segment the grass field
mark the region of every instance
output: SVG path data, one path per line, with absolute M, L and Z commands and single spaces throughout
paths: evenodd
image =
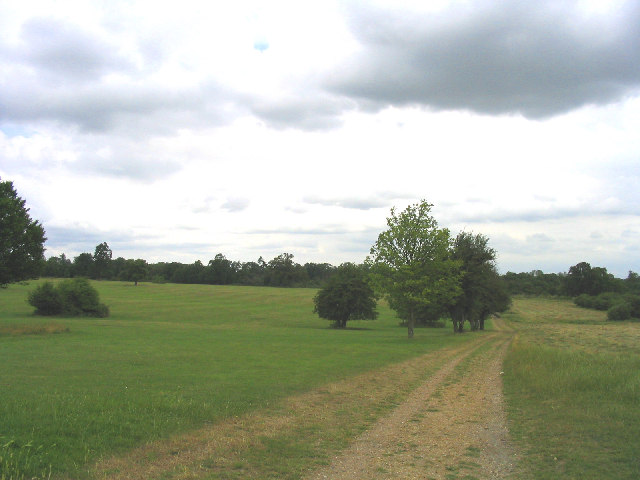
M 312 313 L 313 290 L 185 285 L 132 284 L 115 282 L 94 282 L 104 302 L 112 309 L 110 318 L 56 318 L 52 321 L 34 316 L 25 296 L 38 282 L 27 285 L 12 285 L 0 293 L 0 479 L 47 478 L 49 473 L 80 478 L 87 475 L 87 467 L 104 456 L 126 451 L 141 444 L 276 404 L 282 398 L 346 377 L 467 340 L 451 333 L 451 329 L 420 329 L 411 342 L 390 311 L 382 306 L 380 318 L 372 322 L 352 322 L 346 331 L 334 330 Z
M 0 480 L 43 478 L 91 478 L 91 468 L 98 461 L 177 434 L 191 442 L 210 425 L 237 418 L 249 412 L 268 412 L 297 405 L 296 395 L 311 391 L 307 406 L 338 399 L 346 404 L 331 417 L 315 419 L 271 438 L 265 430 L 259 440 L 259 448 L 245 451 L 254 456 L 213 478 L 242 478 L 248 463 L 260 466 L 272 478 L 298 478 L 296 473 L 323 460 L 317 456 L 329 455 L 401 398 L 419 378 L 408 378 L 401 384 L 384 378 L 367 380 L 388 389 L 383 406 L 358 397 L 358 390 L 329 395 L 320 386 L 477 338 L 477 334 L 453 335 L 450 329 L 420 329 L 411 342 L 393 314 L 383 304 L 379 321 L 351 323 L 346 331 L 334 330 L 311 312 L 314 290 L 184 285 L 93 282 L 113 314 L 108 319 L 35 317 L 25 298 L 38 282 L 0 289 Z M 640 323 L 607 322 L 604 313 L 582 309 L 565 300 L 517 298 L 504 319 L 517 332 L 504 365 L 504 381 L 511 433 L 521 457 L 517 479 L 640 479 Z
M 521 469 L 516 478 L 551 479 L 640 479 L 640 323 L 606 321 L 606 313 L 577 307 L 567 300 L 517 298 L 510 312 L 504 316 L 518 332 L 505 362 L 505 392 L 509 409 L 511 432 L 522 451 Z

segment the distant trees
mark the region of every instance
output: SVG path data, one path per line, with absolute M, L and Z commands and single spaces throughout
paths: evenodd
M 450 234 L 448 229 L 440 229 L 435 219 L 431 214 L 432 205 L 423 200 L 399 213 L 393 208 L 387 220 L 387 230 L 380 233 L 377 240 L 371 249 L 369 261 L 376 284 L 384 294 L 392 307 L 407 317 L 408 337 L 413 338 L 417 315 L 426 309 L 436 310 L 445 309 L 460 295 L 460 262 L 450 256 Z
M 597 295 L 606 291 L 615 291 L 615 280 L 613 276 L 607 272 L 607 268 L 597 267 L 592 268 L 590 264 L 586 262 L 581 262 L 571 267 L 570 268 L 566 280 L 566 293 L 570 296 L 577 296 L 582 294 L 593 295 Z
M 322 318 L 331 320 L 336 328 L 345 328 L 348 320 L 373 320 L 377 318 L 376 303 L 376 297 L 373 289 L 369 283 L 367 272 L 360 266 L 350 263 L 344 263 L 337 268 L 324 287 L 320 289 L 314 298 L 314 312 Z
M 19 197 L 11 181 L 0 181 L 0 287 L 6 287 L 7 284 L 37 277 L 42 269 L 44 262 L 44 243 L 46 239 L 44 228 L 37 220 L 32 220 L 29 214 L 29 210 L 25 205 L 25 200 Z

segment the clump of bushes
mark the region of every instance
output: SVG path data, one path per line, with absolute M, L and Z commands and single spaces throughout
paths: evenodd
M 617 321 L 628 320 L 633 318 L 640 319 L 640 296 L 632 294 L 624 294 L 613 292 L 606 292 L 595 296 L 584 294 L 580 295 L 574 299 L 574 303 L 580 307 L 593 309 L 603 311 L 607 311 L 607 316 L 608 320 Z
M 50 282 L 45 282 L 29 293 L 28 303 L 36 308 L 35 313 L 39 315 L 53 315 L 107 317 L 109 313 L 109 309 L 106 305 L 99 302 L 99 295 L 97 291 L 86 279 L 76 278 L 63 281 L 55 285 Z
M 620 321 L 627 320 L 631 318 L 631 306 L 627 303 L 620 303 L 613 306 L 607 311 L 607 319 L 613 321 Z

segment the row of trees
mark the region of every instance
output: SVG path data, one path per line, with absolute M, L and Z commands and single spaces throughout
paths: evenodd
M 81 277 L 97 279 L 135 281 L 148 280 L 158 282 L 223 285 L 234 284 L 259 286 L 258 285 L 282 287 L 316 287 L 322 285 L 335 272 L 335 267 L 327 263 L 308 263 L 301 265 L 295 262 L 292 253 L 282 253 L 266 263 L 261 256 L 257 262 L 240 262 L 228 260 L 223 254 L 218 254 L 205 265 L 199 260 L 190 265 L 177 262 L 149 264 L 143 259 L 127 259 L 120 257 L 113 259 L 112 251 L 105 241 L 95 247 L 94 254 L 82 253 L 71 261 L 64 254 L 47 259 L 42 270 L 43 276 L 60 278 Z
M 464 323 L 468 321 L 472 330 L 484 329 L 484 321 L 491 313 L 506 310 L 510 300 L 495 266 L 496 251 L 488 246 L 488 237 L 462 232 L 453 239 L 448 229 L 439 227 L 431 212 L 432 205 L 423 200 L 399 213 L 393 208 L 387 222 L 387 230 L 381 232 L 371 250 L 365 266 L 358 268 L 350 264 L 342 265 L 335 276 L 315 297 L 315 310 L 320 316 L 334 321 L 337 326 L 344 327 L 349 319 L 372 319 L 376 317 L 375 299 L 384 296 L 389 304 L 406 323 L 409 338 L 413 337 L 416 324 L 432 324 L 445 316 L 451 316 L 455 332 L 462 332 Z
M 569 268 L 569 273 L 544 273 L 539 270 L 528 272 L 518 273 L 508 272 L 503 276 L 506 287 L 510 294 L 566 296 L 572 297 L 584 294 L 594 296 L 607 292 L 628 293 L 640 293 L 640 278 L 636 272 L 630 271 L 625 279 L 617 278 L 602 267 L 592 267 L 588 262 L 581 262 Z

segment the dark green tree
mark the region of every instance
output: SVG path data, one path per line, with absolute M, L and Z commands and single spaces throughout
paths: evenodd
M 72 275 L 75 277 L 84 277 L 86 278 L 90 277 L 93 271 L 93 257 L 90 253 L 84 252 L 75 257 L 73 262 Z
M 484 322 L 490 314 L 504 309 L 508 304 L 508 296 L 497 271 L 495 264 L 496 251 L 488 246 L 489 239 L 481 234 L 474 235 L 468 232 L 461 232 L 455 239 L 451 257 L 460 262 L 462 292 L 449 308 L 455 332 L 463 332 L 464 321 L 469 321 L 471 330 L 484 329 Z
M 376 303 L 376 297 L 373 289 L 367 279 L 367 274 L 363 268 L 350 263 L 344 263 L 337 268 L 333 276 L 329 279 L 324 287 L 314 296 L 314 312 L 322 318 L 333 321 L 336 328 L 345 328 L 348 320 L 373 320 L 377 318 Z
M 126 259 L 123 269 L 120 276 L 124 280 L 133 281 L 135 286 L 137 286 L 139 281 L 141 281 L 146 277 L 148 270 L 148 265 L 145 259 Z
M 25 200 L 19 197 L 11 181 L 0 181 L 0 287 L 5 287 L 10 283 L 36 278 L 40 273 L 44 263 L 44 242 L 46 241 L 45 232 L 41 224 L 36 220 L 32 220 L 29 214 L 29 210 L 25 205 Z
M 293 261 L 294 255 L 287 253 L 282 253 L 267 263 L 265 271 L 265 284 L 270 286 L 283 287 L 289 287 L 303 285 L 308 278 L 305 269 L 300 265 Z
M 70 260 L 69 261 L 63 252 L 59 257 L 51 257 L 46 260 L 43 272 L 43 276 L 47 277 L 62 278 L 67 278 L 71 276 L 72 264 Z
M 398 213 L 392 207 L 391 216 L 387 218 L 387 230 L 379 234 L 378 239 L 371 249 L 369 259 L 375 283 L 398 312 L 407 317 L 408 333 L 409 338 L 413 338 L 416 319 L 419 312 L 425 309 L 433 310 L 446 309 L 460 295 L 460 262 L 452 259 L 450 253 L 451 240 L 449 230 L 439 228 L 436 220 L 431 214 L 432 205 L 423 200 L 421 202 L 407 207 L 403 212 Z
M 92 278 L 99 279 L 108 278 L 112 259 L 112 251 L 106 242 L 103 242 L 95 247 L 93 258 L 93 273 Z

